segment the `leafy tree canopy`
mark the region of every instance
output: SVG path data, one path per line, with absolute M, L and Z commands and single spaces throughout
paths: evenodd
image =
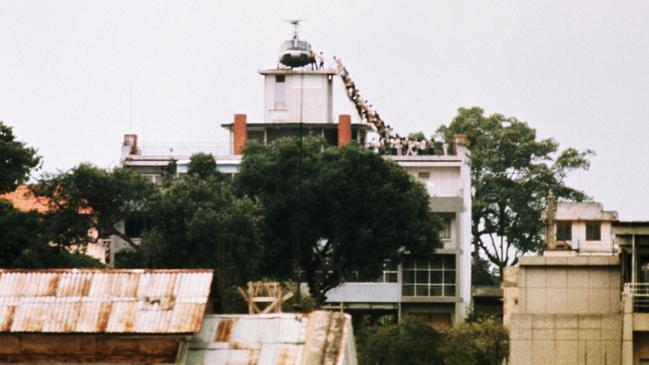
M 188 168 L 188 175 L 197 175 L 201 178 L 207 178 L 211 176 L 221 175 L 217 170 L 217 166 L 216 162 L 214 158 L 211 154 L 203 153 L 198 153 L 191 156 L 190 161 Z
M 30 212 L 23 212 L 16 209 L 8 202 L 0 200 L 0 267 L 9 268 L 61 268 L 84 267 L 102 267 L 100 262 L 85 255 L 68 251 L 65 245 L 55 244 L 52 240 L 52 233 L 46 217 L 34 211 Z
M 135 261 L 136 265 L 157 268 L 211 268 L 215 270 L 215 277 L 213 291 L 218 297 L 219 311 L 235 312 L 233 301 L 239 295 L 234 292 L 234 285 L 241 285 L 255 277 L 262 252 L 261 237 L 262 216 L 259 206 L 248 198 L 239 198 L 233 194 L 231 187 L 218 176 L 215 171 L 209 176 L 198 174 L 189 174 L 172 181 L 170 185 L 161 191 L 159 198 L 151 207 L 150 230 L 144 235 L 139 259 Z
M 252 144 L 247 148 L 236 183 L 240 192 L 262 203 L 265 219 L 265 246 L 262 273 L 281 279 L 295 278 L 296 261 L 304 279 L 308 284 L 312 296 L 319 305 L 326 300 L 325 293 L 345 281 L 353 278 L 374 279 L 380 274 L 385 259 L 399 260 L 401 248 L 423 256 L 431 254 L 438 241 L 436 232 L 439 226 L 430 209 L 427 192 L 400 167 L 355 144 L 340 148 L 328 147 L 320 138 L 308 137 L 300 144 L 299 139 L 285 138 L 266 146 Z M 302 150 L 300 162 L 300 145 Z
M 131 217 L 145 214 L 150 205 L 156 198 L 157 191 L 154 185 L 136 172 L 122 168 L 107 170 L 88 164 L 82 164 L 70 170 L 54 175 L 46 175 L 34 189 L 36 193 L 49 199 L 51 208 L 48 219 L 52 226 L 51 231 L 58 233 L 55 242 L 86 243 L 91 239 L 88 234 L 89 230 L 95 228 L 98 238 L 105 238 L 111 235 L 116 235 L 124 240 L 134 249 L 138 249 L 138 245 L 120 229 L 119 224 Z
M 411 317 L 406 317 L 401 324 L 376 325 L 363 328 L 357 335 L 359 363 L 370 365 L 399 365 L 404 364 L 425 365 L 445 364 L 439 352 L 442 336 L 426 323 Z
M 496 319 L 491 317 L 487 317 L 470 322 L 455 325 L 445 333 L 440 350 L 446 365 L 499 365 L 508 356 L 509 346 L 508 334 L 506 328 Z
M 40 161 L 40 157 L 36 155 L 36 151 L 32 148 L 26 146 L 24 142 L 16 141 L 12 128 L 0 121 L 0 194 L 5 192 L 12 191 L 20 184 L 26 181 L 29 176 L 30 171 L 38 165 Z
M 506 117 L 500 114 L 485 115 L 481 108 L 459 108 L 457 115 L 449 125 L 440 127 L 437 132 L 449 140 L 456 134 L 467 134 L 471 154 L 472 202 L 472 233 L 474 248 L 474 257 L 481 252 L 499 269 L 501 275 L 505 266 L 515 264 L 519 255 L 541 249 L 543 244 L 543 225 L 540 213 L 545 209 L 547 196 L 551 193 L 556 197 L 579 201 L 588 197 L 583 193 L 566 185 L 565 178 L 571 170 L 588 169 L 591 150 L 580 151 L 570 147 L 560 152 L 558 143 L 551 139 L 538 139 L 535 130 L 526 123 L 514 117 Z
M 474 256 L 472 260 L 471 279 L 472 285 L 483 286 L 493 286 L 498 285 L 499 281 L 498 273 L 494 272 L 493 267 L 489 261 L 479 256 Z

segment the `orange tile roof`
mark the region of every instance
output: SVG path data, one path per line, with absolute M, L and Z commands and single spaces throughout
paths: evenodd
M 43 214 L 49 210 L 47 198 L 37 197 L 27 185 L 20 185 L 12 192 L 0 194 L 0 199 L 7 200 L 18 210 L 25 212 L 32 211 L 36 211 Z

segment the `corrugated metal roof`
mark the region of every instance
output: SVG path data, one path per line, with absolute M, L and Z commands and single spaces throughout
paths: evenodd
M 0 332 L 73 333 L 77 332 L 98 333 L 192 333 L 200 330 L 212 278 L 212 270 L 101 270 L 79 269 L 58 269 L 54 270 L 0 270 Z
M 342 302 L 378 303 L 395 303 L 400 301 L 401 298 L 400 283 L 378 283 L 356 282 L 347 282 L 327 292 L 327 302 L 331 303 Z
M 197 364 L 261 365 L 298 365 L 302 364 L 317 365 L 321 364 L 334 365 L 353 365 L 357 363 L 351 319 L 349 315 L 337 312 L 318 311 L 307 314 L 291 314 L 287 313 L 255 315 L 208 315 L 200 332 L 193 337 L 188 354 L 188 363 Z

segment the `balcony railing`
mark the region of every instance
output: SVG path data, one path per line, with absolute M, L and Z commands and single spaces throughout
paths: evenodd
M 624 294 L 632 299 L 633 303 L 633 312 L 649 313 L 649 283 L 625 283 L 624 288 Z
M 196 153 L 209 153 L 218 156 L 227 156 L 232 154 L 230 143 L 226 142 L 193 142 L 189 143 L 181 142 L 172 142 L 166 143 L 162 142 L 158 143 L 145 143 L 140 146 L 140 154 L 145 155 L 158 155 L 165 156 L 169 155 L 174 156 L 190 156 Z
M 457 149 L 454 143 L 432 142 L 424 140 L 425 141 L 418 141 L 405 139 L 397 140 L 396 139 L 386 142 L 378 142 L 373 139 L 367 142 L 366 147 L 379 154 L 392 157 L 401 156 L 457 156 Z

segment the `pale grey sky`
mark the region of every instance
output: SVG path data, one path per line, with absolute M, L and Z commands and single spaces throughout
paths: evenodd
M 421 129 L 430 135 L 440 124 L 450 122 L 459 106 L 477 106 L 527 121 L 543 137 L 553 137 L 565 147 L 592 148 L 597 152 L 590 171 L 572 175 L 571 182 L 626 219 L 649 219 L 649 192 L 645 185 L 649 177 L 649 1 L 518 1 L 235 1 L 146 1 L 142 0 L 70 1 L 0 0 L 0 119 L 13 126 L 18 137 L 36 148 L 45 159 L 44 170 L 66 169 L 86 160 L 101 166 L 114 166 L 118 162 L 122 135 L 129 130 L 129 84 L 134 83 L 133 131 L 145 142 L 227 142 L 228 136 L 219 124 L 231 121 L 233 113 L 247 113 L 250 121 L 260 121 L 262 113 L 262 79 L 256 70 L 275 66 L 280 42 L 291 37 L 291 28 L 281 20 L 291 18 L 307 18 L 300 34 L 328 57 L 341 56 L 361 92 L 393 127 L 402 134 Z M 335 113 L 352 113 L 352 107 L 344 100 L 339 88 Z

